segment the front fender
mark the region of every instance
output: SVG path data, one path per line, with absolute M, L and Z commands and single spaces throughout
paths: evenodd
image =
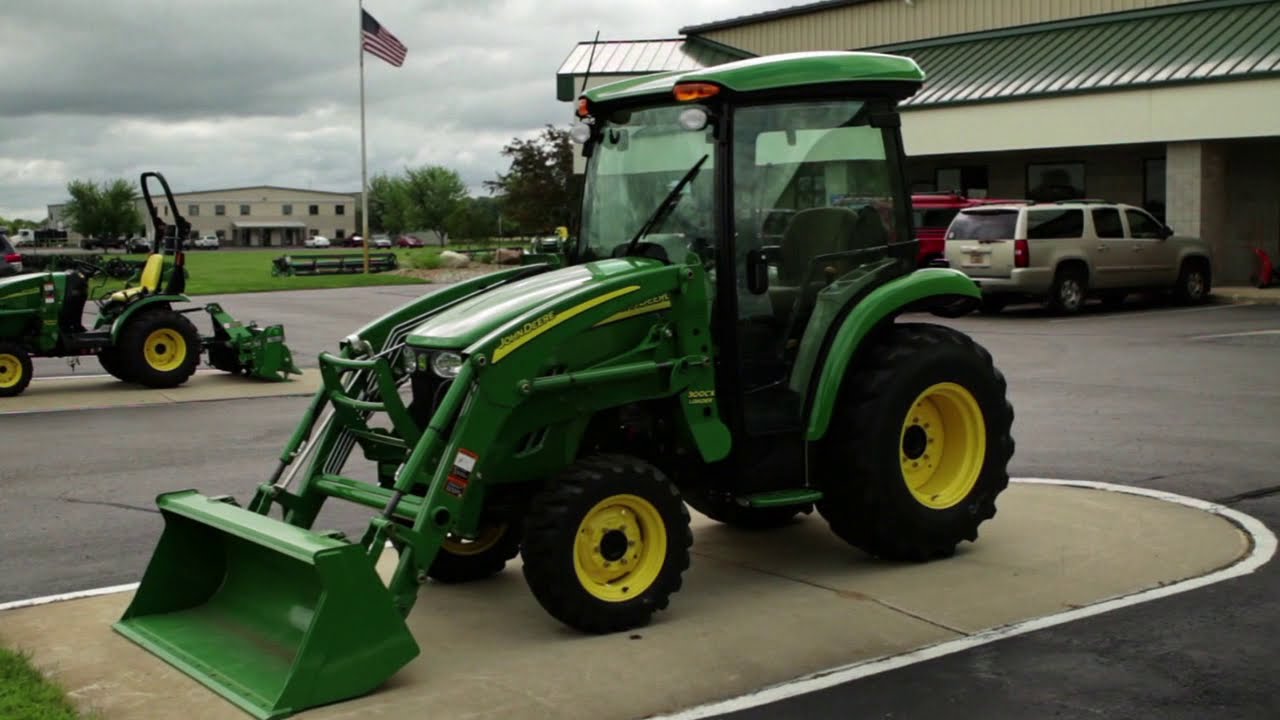
M 164 294 L 145 297 L 132 303 L 123 310 L 120 315 L 116 317 L 111 326 L 111 338 L 113 343 L 118 342 L 120 332 L 131 317 L 146 308 L 161 304 L 169 305 L 176 302 L 190 302 L 189 298 L 182 294 Z
M 884 323 L 892 322 L 900 313 L 925 310 L 948 316 L 956 316 L 967 305 L 971 310 L 981 299 L 981 292 L 971 279 L 958 270 L 941 268 L 925 268 L 886 283 L 871 292 L 855 305 L 834 332 L 813 390 L 807 435 L 809 441 L 821 440 L 828 429 L 845 375 L 853 359 L 863 346 L 863 342 L 875 328 Z

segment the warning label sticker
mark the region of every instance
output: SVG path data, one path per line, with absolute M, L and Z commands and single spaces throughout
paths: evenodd
M 468 450 L 460 448 L 455 458 L 454 464 L 446 480 L 445 491 L 454 496 L 460 498 L 464 495 L 469 482 L 470 476 L 474 469 L 478 458 L 477 454 Z

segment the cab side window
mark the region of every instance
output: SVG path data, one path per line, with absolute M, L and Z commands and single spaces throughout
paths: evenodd
M 1130 237 L 1142 239 L 1158 239 L 1162 237 L 1161 225 L 1145 212 L 1133 209 L 1126 209 L 1125 214 L 1130 228 Z
M 1084 220 L 1083 211 L 1078 209 L 1064 209 L 1060 210 L 1027 210 L 1026 233 L 1028 239 L 1074 239 L 1083 237 Z
M 1101 238 L 1124 238 L 1124 231 L 1119 210 L 1115 208 L 1096 208 L 1091 211 L 1092 218 L 1097 236 Z

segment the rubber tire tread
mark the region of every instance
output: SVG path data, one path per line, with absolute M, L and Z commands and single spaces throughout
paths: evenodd
M 1016 446 L 1011 433 L 1014 411 L 1007 398 L 1007 382 L 987 350 L 963 333 L 940 325 L 900 323 L 890 326 L 846 379 L 830 429 L 818 449 L 818 485 L 825 495 L 816 505 L 835 535 L 861 550 L 885 560 L 922 562 L 952 556 L 961 540 L 976 541 L 980 524 L 996 515 L 996 497 L 1009 486 L 1008 464 Z M 919 393 L 936 382 L 958 382 L 973 394 L 983 413 L 987 432 L 987 455 L 974 488 L 964 501 L 944 510 L 929 509 L 916 500 L 903 479 L 899 460 L 901 420 Z
M 492 546 L 479 553 L 468 555 L 452 554 L 442 545 L 428 571 L 428 576 L 441 583 L 448 584 L 471 582 L 492 576 L 502 571 L 508 561 L 516 557 L 520 548 L 521 533 L 518 527 L 514 527 L 509 525 L 497 542 Z
M 1057 271 L 1049 290 L 1047 306 L 1052 314 L 1065 315 L 1079 314 L 1085 306 L 1089 290 L 1087 276 L 1076 267 L 1064 267 Z M 1073 309 L 1069 309 L 1062 305 L 1060 298 L 1062 282 L 1068 278 L 1075 278 L 1079 284 L 1081 291 L 1081 297 L 1078 305 Z
M 129 364 L 124 362 L 120 355 L 118 348 L 114 347 L 110 347 L 102 350 L 97 355 L 97 360 L 104 370 L 117 379 L 124 382 L 134 382 L 132 377 L 128 372 Z
M 1206 303 L 1209 299 L 1211 292 L 1211 276 L 1209 270 L 1202 261 L 1190 260 L 1184 260 L 1180 268 L 1176 284 L 1173 290 L 1174 299 L 1180 304 L 1187 305 L 1196 305 Z M 1186 291 L 1187 283 L 1190 273 L 1193 269 L 1197 269 L 1202 273 L 1204 280 L 1204 287 L 1200 298 L 1192 298 Z
M 521 554 L 525 580 L 536 600 L 552 617 L 584 633 L 604 634 L 642 627 L 650 623 L 653 613 L 668 608 L 670 596 L 682 587 L 682 573 L 689 568 L 692 539 L 690 515 L 675 485 L 656 467 L 628 455 L 603 454 L 584 457 L 565 468 L 554 480 L 534 497 L 527 514 Z M 596 598 L 583 588 L 574 569 L 574 546 L 577 530 L 585 514 L 602 499 L 619 494 L 634 494 L 652 503 L 666 524 L 667 550 L 663 566 L 656 579 L 644 592 L 625 602 L 609 602 Z
M 198 365 L 202 349 L 199 333 L 194 324 L 183 315 L 167 309 L 144 310 L 137 316 L 130 318 L 121 332 L 118 346 L 121 350 L 124 368 L 135 383 L 152 388 L 173 388 L 185 383 L 194 373 Z M 186 357 L 182 365 L 173 371 L 163 372 L 151 368 L 145 359 L 144 343 L 149 333 L 163 328 L 173 328 L 182 334 L 187 344 Z
M 33 376 L 33 365 L 29 353 L 21 346 L 11 342 L 0 342 L 0 354 L 6 354 L 13 355 L 18 359 L 22 374 L 17 384 L 8 388 L 0 388 L 0 397 L 12 397 L 20 395 L 29 385 Z

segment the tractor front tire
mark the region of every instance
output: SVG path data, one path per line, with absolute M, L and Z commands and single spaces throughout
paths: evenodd
M 450 536 L 446 537 L 428 571 L 429 577 L 441 583 L 450 584 L 469 582 L 486 578 L 501 572 L 505 567 L 506 563 L 518 554 L 521 540 L 519 529 L 508 524 L 490 524 L 482 527 L 479 536 L 474 540 L 465 540 Z
M 29 353 L 20 345 L 10 342 L 0 342 L 0 397 L 11 397 L 19 395 L 25 390 L 31 381 L 33 373 L 33 368 Z
M 152 388 L 172 388 L 185 383 L 195 371 L 200 359 L 201 343 L 197 328 L 185 316 L 167 309 L 157 309 L 142 312 L 129 320 L 121 331 L 118 345 L 122 364 L 121 369 L 136 383 Z
M 835 534 L 857 548 L 884 560 L 921 562 L 952 556 L 961 541 L 976 541 L 980 524 L 996 514 L 996 497 L 1008 487 L 1008 464 L 1015 448 L 1011 432 L 1014 411 L 1008 400 L 1006 382 L 987 351 L 963 333 L 939 325 L 902 323 L 890 326 L 846 378 L 827 436 L 818 450 L 818 484 L 825 496 L 816 506 Z
M 524 577 L 535 598 L 550 615 L 581 632 L 604 634 L 648 625 L 654 612 L 667 608 L 670 596 L 681 588 L 683 573 L 689 567 L 692 538 L 689 514 L 675 485 L 657 468 L 638 459 L 622 455 L 595 455 L 578 460 L 560 473 L 533 500 L 527 514 L 521 551 Z

